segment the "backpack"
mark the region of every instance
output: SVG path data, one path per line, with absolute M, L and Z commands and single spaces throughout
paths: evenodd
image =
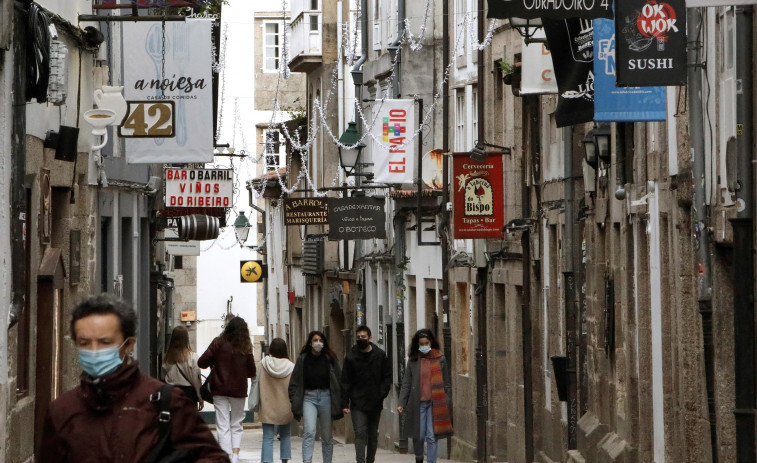
M 161 387 L 158 391 L 150 395 L 149 401 L 156 405 L 158 413 L 158 428 L 160 433 L 160 437 L 158 441 L 141 463 L 186 463 L 195 462 L 197 458 L 194 451 L 190 449 L 173 449 L 171 442 L 171 399 L 173 386 L 166 384 Z

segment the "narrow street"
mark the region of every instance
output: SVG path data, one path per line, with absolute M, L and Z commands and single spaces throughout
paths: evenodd
M 261 463 L 262 429 L 257 426 L 252 428 L 245 428 L 242 440 L 240 455 L 240 462 L 245 463 Z M 387 463 L 414 462 L 414 456 L 411 452 L 407 454 L 401 454 L 382 449 L 377 450 L 376 461 L 380 463 Z M 354 445 L 339 443 L 334 446 L 333 463 L 355 462 Z M 302 462 L 302 438 L 293 436 L 291 441 L 292 451 L 292 459 L 290 463 Z M 312 463 L 322 463 L 320 441 L 316 441 Z M 277 439 L 274 443 L 274 461 L 280 461 L 279 444 Z M 439 458 L 437 463 L 450 463 L 455 461 Z M 440 447 L 445 446 L 444 441 L 440 441 Z

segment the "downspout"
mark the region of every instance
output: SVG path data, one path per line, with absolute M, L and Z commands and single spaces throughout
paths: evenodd
M 400 82 L 401 70 L 401 50 L 400 45 L 404 39 L 405 29 L 405 15 L 406 7 L 405 0 L 398 0 L 397 19 L 397 38 L 387 48 L 387 50 L 394 54 L 393 58 L 396 62 L 393 77 L 392 88 L 393 98 L 400 98 L 401 94 Z
M 449 246 L 450 242 L 449 235 L 451 231 L 450 220 L 450 211 L 446 208 L 450 201 L 449 191 L 450 185 L 449 179 L 450 175 L 449 158 L 448 154 L 450 150 L 448 130 L 442 130 L 442 136 L 443 152 L 445 156 L 443 164 L 443 179 L 441 219 L 440 236 L 442 264 L 442 268 L 446 268 L 450 258 Z M 449 271 L 442 271 L 442 278 L 443 350 L 450 369 L 453 361 L 451 347 L 451 332 L 449 312 L 450 308 L 449 292 L 450 293 Z M 449 0 L 442 0 L 443 16 L 442 34 L 443 60 L 442 66 L 445 71 L 450 65 L 449 29 Z M 449 82 L 445 80 L 442 87 L 442 127 L 447 128 L 450 122 L 449 111 Z M 454 406 L 450 411 L 451 417 L 454 421 Z M 454 402 L 451 396 L 450 401 Z
M 404 377 L 406 356 L 405 347 L 405 313 L 404 309 L 405 293 L 404 267 L 406 264 L 406 251 L 407 241 L 406 234 L 407 210 L 403 208 L 395 215 L 394 223 L 395 239 L 395 256 L 394 263 L 396 271 L 395 280 L 396 295 L 395 302 L 396 306 L 395 317 L 396 349 L 397 355 L 396 359 L 397 375 L 399 385 Z M 399 429 L 398 450 L 402 453 L 407 453 L 408 445 L 408 439 L 404 437 L 405 433 L 406 419 L 399 419 Z M 417 232 L 420 233 L 420 225 Z M 399 386 L 397 390 L 399 394 Z
M 487 354 L 487 303 L 488 267 L 478 268 L 477 277 L 477 287 L 476 291 L 478 295 L 476 302 L 478 306 L 477 316 L 478 320 L 477 341 L 475 357 L 476 361 L 476 392 L 477 440 L 476 448 L 478 461 L 483 462 L 487 460 L 488 387 Z M 483 48 L 478 52 L 477 75 L 477 138 L 482 141 L 486 140 L 484 97 L 484 74 L 485 70 L 484 61 L 485 54 Z M 478 11 L 477 30 L 479 43 L 484 42 L 484 0 L 478 0 Z M 479 240 L 479 245 L 485 246 L 485 240 Z
M 577 393 L 577 337 L 576 332 L 578 327 L 577 312 L 576 283 L 574 261 L 576 244 L 574 198 L 575 188 L 573 170 L 573 132 L 572 127 L 563 128 L 564 149 L 564 174 L 565 228 L 563 264 L 564 281 L 566 348 L 566 355 L 568 359 L 567 377 L 568 381 L 568 449 L 577 449 L 578 398 Z
M 24 185 L 26 161 L 26 80 L 25 76 L 27 64 L 26 55 L 26 48 L 28 41 L 26 36 L 28 15 L 16 2 L 14 10 L 13 42 L 13 78 L 11 136 L 11 215 L 10 226 L 11 232 L 12 296 L 8 328 L 12 327 L 21 319 L 25 305 L 26 277 L 26 269 L 25 246 L 30 244 L 24 242 L 25 236 L 24 232 L 26 221 L 26 194 Z
M 736 7 L 736 27 L 737 39 L 736 52 L 737 80 L 740 84 L 740 97 L 736 100 L 736 125 L 744 131 L 737 136 L 737 179 L 739 187 L 737 194 L 738 213 L 736 218 L 732 220 L 734 240 L 733 279 L 734 319 L 735 403 L 737 462 L 756 461 L 755 448 L 755 384 L 757 380 L 755 373 L 754 248 L 753 219 L 754 215 L 753 168 L 754 151 L 753 128 L 753 6 Z
M 709 416 L 712 462 L 718 463 L 717 428 L 715 402 L 715 378 L 712 321 L 712 282 L 710 252 L 710 236 L 708 232 L 708 222 L 709 212 L 705 199 L 707 186 L 705 179 L 705 147 L 702 99 L 702 81 L 703 63 L 700 55 L 703 45 L 700 37 L 690 39 L 688 47 L 688 71 L 689 117 L 692 157 L 694 161 L 694 202 L 695 214 L 694 235 L 697 241 L 697 255 L 700 278 L 698 292 L 699 311 L 702 319 L 702 329 L 707 398 Z M 703 12 L 702 8 L 687 8 L 687 24 L 691 31 L 700 31 L 702 26 Z

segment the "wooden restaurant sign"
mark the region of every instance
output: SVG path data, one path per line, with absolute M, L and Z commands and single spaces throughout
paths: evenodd
M 310 197 L 306 198 L 284 198 L 284 221 L 286 226 L 294 226 L 320 224 L 324 224 L 328 222 L 328 205 L 327 198 L 315 198 Z
M 602 18 L 613 19 L 612 0 L 489 0 L 488 4 L 489 8 L 488 18 L 504 19 L 514 17 L 527 19 L 544 18 L 559 19 L 576 18 L 591 19 Z

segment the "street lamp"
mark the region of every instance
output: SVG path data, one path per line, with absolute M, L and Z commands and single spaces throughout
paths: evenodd
M 487 156 L 484 150 L 486 146 L 487 147 L 497 148 L 501 150 L 503 154 L 510 155 L 511 153 L 511 148 L 493 144 L 478 140 L 474 142 L 475 147 L 471 150 L 470 155 L 471 160 L 481 163 L 486 162 Z
M 234 223 L 234 227 L 237 240 L 240 244 L 240 246 L 243 246 L 247 239 L 250 231 L 251 225 L 244 213 L 244 211 L 239 211 L 239 214 L 236 219 Z
M 586 163 L 590 166 L 595 169 L 597 168 L 597 164 L 596 147 L 594 139 L 594 129 L 587 131 L 586 135 L 582 141 L 583 147 L 584 145 Z
M 602 161 L 608 164 L 611 162 L 611 152 L 610 148 L 611 140 L 611 131 L 609 123 L 605 123 L 594 126 L 594 137 L 597 155 Z
M 372 177 L 373 173 L 356 173 L 354 172 L 359 163 L 360 156 L 365 145 L 360 142 L 361 136 L 356 127 L 356 122 L 348 122 L 348 126 L 344 133 L 340 136 L 338 150 L 339 148 L 340 165 L 345 171 L 346 176 L 356 176 Z
M 525 40 L 526 45 L 533 43 L 547 43 L 546 38 L 534 38 L 538 29 L 542 28 L 543 26 L 541 18 L 534 18 L 530 19 L 513 17 L 509 17 L 508 19 L 512 28 L 518 31 L 518 32 Z

